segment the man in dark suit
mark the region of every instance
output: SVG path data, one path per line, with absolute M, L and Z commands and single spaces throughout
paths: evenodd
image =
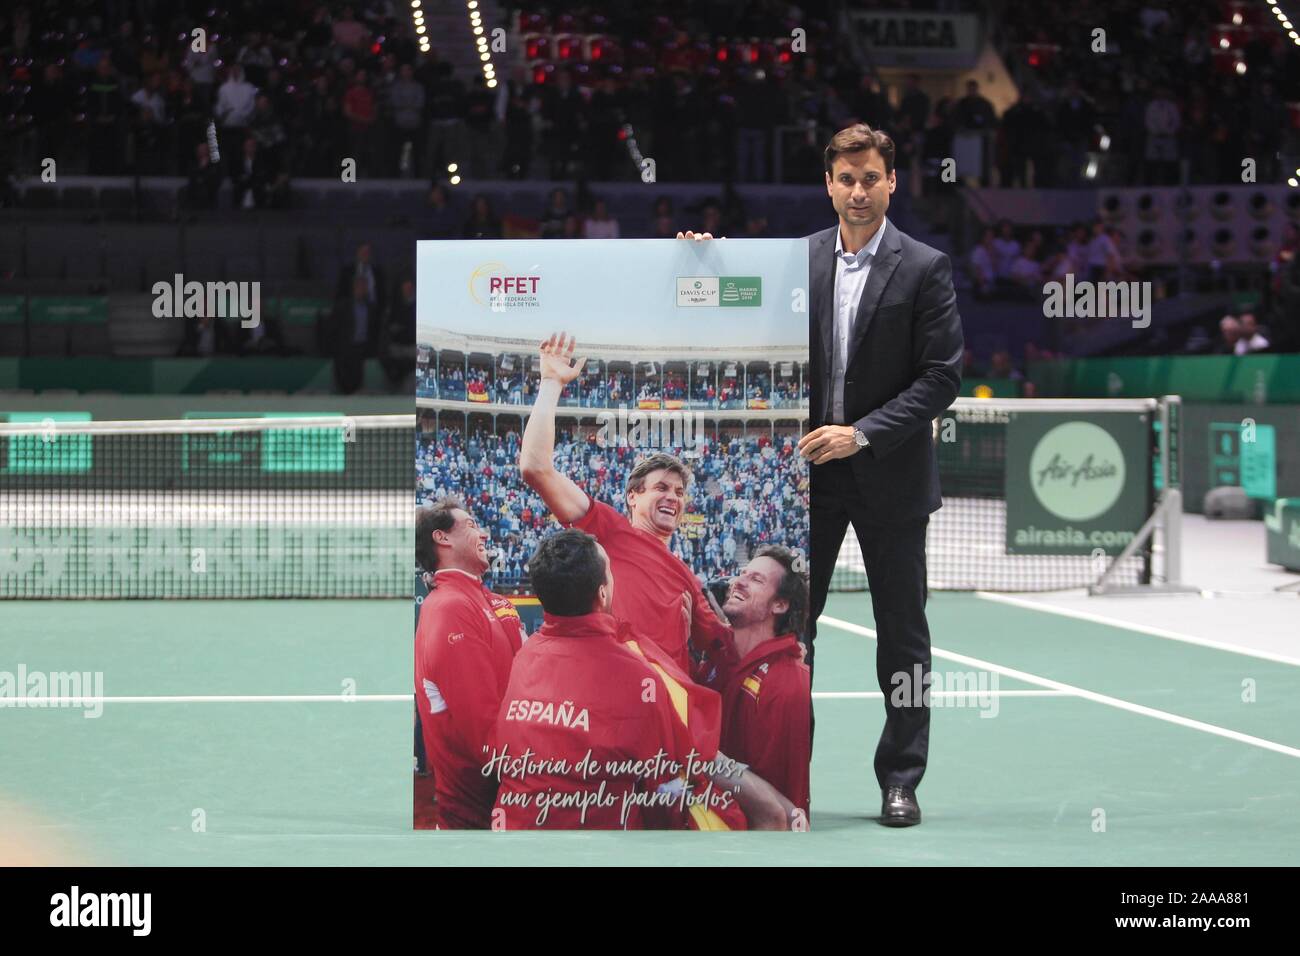
M 877 631 L 877 680 L 885 697 L 886 721 L 873 763 L 882 792 L 881 824 L 907 827 L 921 822 L 915 791 L 926 769 L 930 707 L 917 704 L 929 683 L 931 644 L 925 612 L 927 589 L 925 542 L 929 517 L 941 504 L 932 422 L 953 403 L 960 386 L 964 341 L 948 257 L 902 233 L 885 218 L 896 184 L 893 141 L 886 135 L 859 123 L 835 134 L 824 153 L 826 187 L 840 223 L 809 237 L 810 369 L 810 432 L 800 440 L 800 450 L 811 462 L 811 634 L 814 638 L 845 531 L 852 524 L 864 557 Z M 687 232 L 677 238 L 709 239 L 711 234 Z M 810 640 L 806 663 L 813 668 L 815 644 Z M 909 692 L 899 705 L 893 699 L 901 686 Z
M 811 426 L 799 446 L 811 464 L 811 632 L 814 638 L 844 534 L 852 524 L 864 557 L 877 631 L 877 679 L 886 703 L 886 720 L 873 763 L 882 792 L 881 824 L 911 826 L 922 819 L 915 792 L 927 764 L 930 707 L 916 705 L 929 681 L 931 646 L 926 615 L 926 533 L 929 517 L 941 504 L 932 423 L 958 395 L 964 343 L 948 257 L 900 232 L 885 216 L 896 185 L 893 142 L 887 135 L 859 123 L 834 135 L 825 151 L 825 182 L 840 223 L 809 237 Z M 909 691 L 901 705 L 894 700 L 900 684 Z M 914 687 L 919 672 L 923 687 Z

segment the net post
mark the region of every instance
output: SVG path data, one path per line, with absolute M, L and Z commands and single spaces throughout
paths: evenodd
M 1160 442 L 1162 477 L 1162 517 L 1161 524 L 1162 568 L 1165 586 L 1177 586 L 1181 584 L 1181 530 L 1182 510 L 1181 485 L 1181 395 L 1164 395 L 1160 400 L 1161 437 Z

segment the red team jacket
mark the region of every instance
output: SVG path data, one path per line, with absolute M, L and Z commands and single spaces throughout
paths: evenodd
M 458 570 L 444 570 L 435 574 L 436 586 L 421 606 L 415 644 L 415 691 L 428 763 L 434 774 L 437 825 L 442 828 L 488 828 L 496 787 L 495 780 L 482 774 L 483 766 L 490 760 L 496 719 L 514 660 L 525 638 L 519 615 L 508 600 L 487 590 L 480 580 Z
M 576 617 L 543 616 L 545 622 L 515 659 L 497 721 L 496 740 L 498 751 L 517 761 L 529 754 L 529 765 L 500 763 L 496 808 L 507 829 L 639 829 L 644 827 L 648 808 L 637 801 L 677 782 L 679 775 L 666 761 L 684 765 L 693 744 L 685 724 L 676 718 L 669 690 L 658 671 L 618 640 L 618 622 L 612 615 L 595 613 Z
M 754 772 L 769 782 L 808 817 L 810 799 L 809 766 L 811 754 L 811 680 L 809 668 L 802 662 L 798 642 L 792 633 L 760 644 L 742 658 L 721 661 L 712 684 L 722 693 L 723 707 L 721 749 L 727 756 L 749 764 Z
M 617 638 L 653 666 L 667 686 L 676 718 L 687 730 L 694 750 L 702 762 L 713 761 L 718 753 L 721 736 L 721 698 L 717 692 L 698 683 L 681 671 L 667 653 L 648 640 L 640 639 L 628 622 L 619 621 Z M 693 795 L 700 798 L 666 816 L 653 818 L 649 824 L 657 828 L 707 830 L 743 830 L 748 828 L 747 818 L 735 798 L 711 794 L 715 790 L 702 765 L 689 775 Z
M 607 552 L 615 580 L 613 614 L 649 637 L 670 656 L 684 673 L 692 673 L 688 639 L 700 650 L 708 649 L 725 636 L 727 629 L 710 608 L 700 583 L 688 566 L 655 535 L 632 526 L 628 519 L 613 508 L 588 496 L 588 513 L 571 525 L 596 537 Z M 692 596 L 692 620 L 688 635 L 679 611 L 683 591 Z

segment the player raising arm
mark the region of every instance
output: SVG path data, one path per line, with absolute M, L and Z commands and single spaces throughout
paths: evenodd
M 519 462 L 522 479 L 542 496 L 546 505 L 562 524 L 576 527 L 594 536 L 607 551 L 619 585 L 612 613 L 658 644 L 686 674 L 692 672 L 688 643 L 703 653 L 725 638 L 728 629 L 709 606 L 700 583 L 688 567 L 668 546 L 687 508 L 691 472 L 678 458 L 662 453 L 647 455 L 629 473 L 625 490 L 628 518 L 606 503 L 595 500 L 554 466 L 555 417 L 561 390 L 581 373 L 586 359 L 574 359 L 575 341 L 561 332 L 551 336 L 540 345 L 541 379 L 536 400 L 524 431 Z M 690 611 L 690 627 L 685 630 L 670 609 L 678 607 L 684 597 Z

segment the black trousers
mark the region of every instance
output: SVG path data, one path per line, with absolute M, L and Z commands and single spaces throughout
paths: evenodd
M 811 466 L 811 601 L 810 644 L 806 662 L 813 668 L 817 619 L 823 611 L 837 558 L 846 530 L 851 524 L 860 544 L 869 585 L 877 635 L 876 667 L 878 684 L 885 697 L 886 721 L 875 755 L 874 768 L 881 789 L 895 784 L 916 788 L 924 774 L 928 752 L 930 709 L 922 703 L 931 667 L 931 641 L 924 608 L 928 597 L 925 548 L 928 517 L 901 524 L 882 525 L 870 515 L 846 459 Z

